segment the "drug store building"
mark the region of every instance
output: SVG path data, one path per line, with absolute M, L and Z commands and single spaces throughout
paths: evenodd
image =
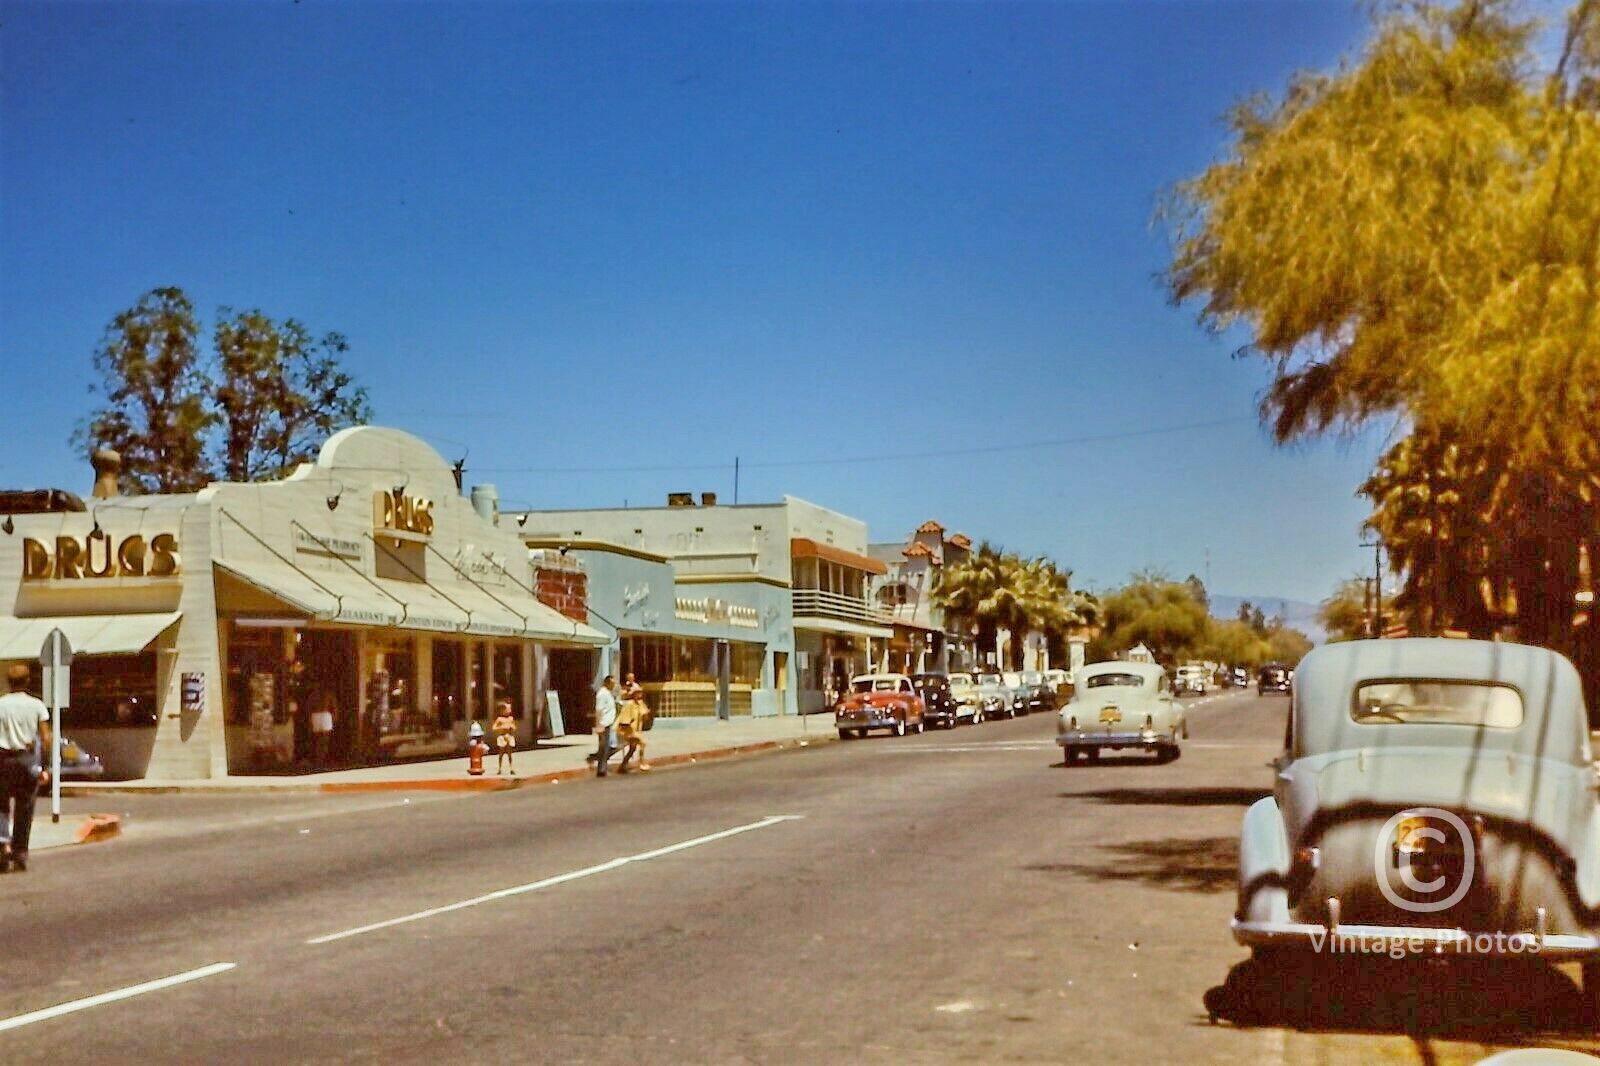
M 330 437 L 317 458 L 280 482 L 216 483 L 189 495 L 119 496 L 100 484 L 90 501 L 50 492 L 47 510 L 7 515 L 0 532 L 0 662 L 36 661 L 46 634 L 60 627 L 75 650 L 63 732 L 106 762 L 108 777 L 162 780 L 287 771 L 308 764 L 311 712 L 325 708 L 334 714 L 333 762 L 351 766 L 463 750 L 471 722 L 487 722 L 499 700 L 510 700 L 524 743 L 542 729 L 545 687 L 552 650 L 602 647 L 608 641 L 570 607 L 566 615 L 539 600 L 536 575 L 521 541 L 463 498 L 452 467 L 424 441 L 395 429 L 357 426 Z

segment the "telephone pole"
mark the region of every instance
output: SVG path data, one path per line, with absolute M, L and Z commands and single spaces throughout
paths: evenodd
M 1377 639 L 1383 634 L 1382 573 L 1382 552 L 1383 542 L 1381 536 L 1374 533 L 1374 540 L 1370 543 L 1364 540 L 1360 542 L 1360 547 L 1371 547 L 1374 551 L 1374 592 L 1370 636 Z

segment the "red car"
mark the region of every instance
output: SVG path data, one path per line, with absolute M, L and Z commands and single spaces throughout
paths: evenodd
M 835 710 L 836 724 L 841 739 L 865 736 L 870 730 L 881 729 L 902 737 L 908 732 L 923 732 L 925 705 L 907 674 L 870 674 L 852 678 L 848 691 L 842 696 Z

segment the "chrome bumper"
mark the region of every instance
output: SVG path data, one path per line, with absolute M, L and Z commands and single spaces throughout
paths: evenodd
M 1083 747 L 1126 748 L 1134 747 L 1152 749 L 1173 744 L 1175 740 L 1171 736 L 1159 733 L 1149 734 L 1140 731 L 1121 733 L 1098 733 L 1072 732 L 1057 734 L 1056 743 L 1064 748 L 1071 747 Z
M 891 728 L 897 724 L 897 720 L 892 716 L 877 718 L 847 718 L 836 717 L 836 728 L 845 729 L 868 729 Z
M 1306 949 L 1320 954 L 1394 954 L 1397 950 L 1420 956 L 1501 957 L 1536 956 L 1553 961 L 1582 959 L 1600 954 L 1600 937 L 1570 934 L 1542 934 L 1536 931 L 1498 932 L 1470 932 L 1460 929 L 1395 926 L 1338 925 L 1333 927 L 1304 923 L 1246 922 L 1235 919 L 1230 923 L 1236 942 L 1251 947 Z

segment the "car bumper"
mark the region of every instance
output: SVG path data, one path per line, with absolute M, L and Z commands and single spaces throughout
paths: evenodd
M 937 711 L 931 710 L 924 713 L 924 722 L 929 725 L 950 725 L 955 723 L 960 716 L 953 710 L 943 710 Z
M 1107 748 L 1111 749 L 1138 748 L 1150 750 L 1171 746 L 1176 748 L 1176 738 L 1170 734 L 1140 732 L 1101 733 L 1070 732 L 1057 735 L 1055 743 L 1064 748 Z
M 836 727 L 840 729 L 869 729 L 892 728 L 897 725 L 897 719 L 892 716 L 872 717 L 836 717 Z
M 1541 934 L 1537 931 L 1489 932 L 1424 927 L 1341 925 L 1337 927 L 1300 923 L 1246 922 L 1235 919 L 1231 924 L 1236 942 L 1251 947 L 1300 949 L 1332 954 L 1393 954 L 1397 951 L 1418 955 L 1458 955 L 1464 957 L 1510 957 L 1535 955 L 1550 961 L 1585 959 L 1600 955 L 1600 937 L 1572 934 Z

